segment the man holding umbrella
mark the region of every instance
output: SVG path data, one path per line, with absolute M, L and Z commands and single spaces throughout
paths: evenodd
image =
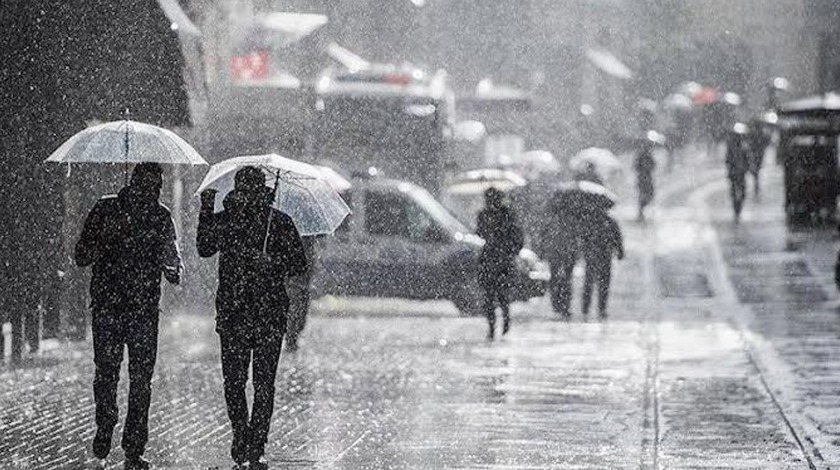
M 216 331 L 220 334 L 225 397 L 233 432 L 231 455 L 237 465 L 249 464 L 251 469 L 268 468 L 263 458 L 273 409 L 276 371 L 281 351 L 289 302 L 284 283 L 288 276 L 305 274 L 308 264 L 298 230 L 289 216 L 272 207 L 276 193 L 265 185 L 266 175 L 258 167 L 246 166 L 237 170 L 234 177 L 234 189 L 224 197 L 222 211 L 214 214 L 215 190 L 206 188 L 201 194 L 201 209 L 197 234 L 197 246 L 200 257 L 210 257 L 219 252 L 219 285 L 216 301 Z M 245 392 L 249 366 L 253 360 L 254 399 L 250 417 Z
M 151 396 L 151 380 L 156 360 L 161 274 L 172 284 L 180 283 L 181 262 L 177 247 L 175 230 L 169 211 L 158 202 L 163 181 L 161 165 L 154 163 L 141 163 L 135 167 L 129 184 L 115 196 L 106 196 L 98 201 L 86 219 L 80 239 L 75 248 L 75 261 L 80 268 L 93 264 L 93 274 L 90 285 L 95 370 L 94 389 L 97 431 L 93 444 L 93 454 L 103 460 L 110 452 L 112 433 L 118 419 L 117 389 L 124 348 L 128 347 L 130 387 L 127 413 L 122 442 L 126 458 L 126 470 L 149 468 L 149 464 L 142 458 L 148 438 L 148 413 Z

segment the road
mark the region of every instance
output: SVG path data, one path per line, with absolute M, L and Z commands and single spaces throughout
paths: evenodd
M 504 340 L 486 344 L 484 320 L 460 317 L 449 303 L 364 299 L 326 298 L 317 301 L 298 353 L 281 358 L 274 422 L 267 451 L 272 468 L 340 469 L 441 468 L 603 469 L 832 468 L 840 467 L 840 394 L 840 326 L 833 278 L 833 234 L 827 231 L 788 232 L 782 219 L 778 169 L 767 168 L 763 200 L 749 200 L 740 226 L 730 223 L 723 172 L 709 164 L 685 167 L 660 186 L 659 201 L 647 224 L 634 223 L 632 206 L 618 207 L 627 242 L 628 258 L 617 264 L 609 318 L 603 321 L 575 314 L 568 322 L 553 316 L 546 298 L 515 306 L 513 330 Z M 92 364 L 90 343 L 56 344 L 18 368 L 0 367 L 0 468 L 90 468 L 95 463 L 88 448 L 93 435 Z M 218 347 L 210 312 L 204 315 L 165 315 L 154 388 L 148 456 L 161 469 L 229 468 L 230 432 L 223 402 Z M 115 449 L 107 467 L 121 469 L 121 450 Z M 125 403 L 125 384 L 121 384 L 121 403 Z

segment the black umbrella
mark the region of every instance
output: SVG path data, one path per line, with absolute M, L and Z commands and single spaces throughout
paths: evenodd
M 551 204 L 552 210 L 556 211 L 579 210 L 589 210 L 594 209 L 603 210 L 607 210 L 613 207 L 617 200 L 617 196 L 605 187 L 596 183 L 585 181 L 579 181 L 575 182 L 564 183 L 557 186 L 553 194 Z

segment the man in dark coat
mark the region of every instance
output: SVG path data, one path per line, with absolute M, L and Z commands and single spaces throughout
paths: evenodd
M 759 198 L 760 192 L 760 183 L 759 176 L 763 163 L 766 150 L 770 144 L 772 139 L 764 129 L 762 123 L 758 120 L 754 120 L 749 127 L 748 142 L 748 172 L 752 175 L 754 186 L 754 196 Z
M 611 279 L 612 259 L 614 255 L 620 260 L 624 257 L 623 237 L 618 223 L 607 212 L 600 211 L 591 213 L 587 220 L 586 232 L 582 242 L 582 249 L 586 266 L 582 304 L 583 315 L 588 315 L 592 298 L 593 289 L 596 283 L 598 288 L 598 301 L 599 317 L 605 317 Z
M 516 219 L 515 212 L 504 202 L 504 193 L 492 187 L 485 191 L 485 208 L 478 214 L 476 234 L 486 240 L 479 259 L 479 282 L 484 291 L 484 310 L 489 326 L 487 339 L 492 342 L 495 332 L 495 309 L 497 302 L 502 311 L 503 319 L 502 335 L 506 334 L 510 327 L 509 292 L 511 288 L 515 257 L 523 245 L 523 232 Z
M 286 316 L 289 305 L 285 284 L 286 277 L 305 274 L 308 264 L 299 233 L 289 216 L 271 207 L 273 192 L 266 186 L 263 172 L 255 167 L 246 167 L 237 171 L 235 178 L 235 189 L 224 198 L 224 211 L 213 213 L 215 191 L 209 190 L 202 193 L 202 203 L 197 234 L 197 246 L 200 257 L 210 257 L 219 252 L 219 284 L 216 300 L 216 330 L 220 336 L 225 398 L 233 432 L 231 455 L 237 465 L 250 464 L 250 469 L 267 468 L 263 456 L 273 410 L 276 371 L 286 328 Z M 250 420 L 246 396 L 246 384 L 252 356 L 254 396 Z
M 740 216 L 746 195 L 746 175 L 749 169 L 749 154 L 751 150 L 746 128 L 743 124 L 735 126 L 730 132 L 727 143 L 726 160 L 727 175 L 730 182 L 730 193 L 732 201 L 734 214 L 734 219 L 737 224 L 740 220 Z
M 565 317 L 570 316 L 570 306 L 573 293 L 572 282 L 574 268 L 580 256 L 581 220 L 577 210 L 565 203 L 561 194 L 555 194 L 549 218 L 549 223 L 545 224 L 542 236 L 541 257 L 547 260 L 551 269 L 550 292 L 552 306 L 555 312 Z
M 637 175 L 638 201 L 638 220 L 642 222 L 645 218 L 645 208 L 653 201 L 654 195 L 654 186 L 653 175 L 656 165 L 653 155 L 653 143 L 647 140 L 642 145 L 635 161 L 635 168 Z
M 129 184 L 115 196 L 107 196 L 98 201 L 87 217 L 80 239 L 75 248 L 75 260 L 79 267 L 93 265 L 93 274 L 90 284 L 95 371 L 94 388 L 97 430 L 93 445 L 94 456 L 102 460 L 110 451 L 112 433 L 118 419 L 117 388 L 124 347 L 128 348 L 130 385 L 127 415 L 121 443 L 126 455 L 125 469 L 149 469 L 149 464 L 142 458 L 148 438 L 148 412 L 151 396 L 151 380 L 156 359 L 161 275 L 176 286 L 180 281 L 181 263 L 174 226 L 169 210 L 158 202 L 163 181 L 161 165 L 141 162 L 134 170 Z

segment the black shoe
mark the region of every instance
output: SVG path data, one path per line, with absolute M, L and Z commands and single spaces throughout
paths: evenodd
M 235 433 L 233 440 L 231 450 L 231 457 L 235 463 L 241 465 L 247 463 L 250 450 L 248 444 L 248 440 L 247 436 L 237 436 Z
M 248 470 L 268 470 L 269 467 L 267 462 L 264 458 L 260 457 L 261 458 L 257 458 L 250 460 Z
M 97 459 L 102 460 L 106 458 L 110 453 L 113 429 L 106 429 L 102 427 L 99 427 L 93 441 L 93 454 Z
M 149 470 L 151 467 L 149 462 L 139 456 L 132 457 L 127 457 L 124 464 L 124 470 Z

